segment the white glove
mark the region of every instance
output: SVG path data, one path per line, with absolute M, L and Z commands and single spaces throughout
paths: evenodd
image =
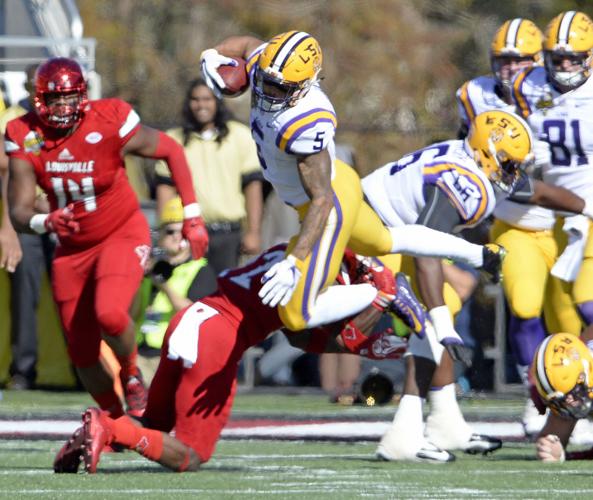
M 536 443 L 536 452 L 538 460 L 545 462 L 565 462 L 565 452 L 558 436 L 551 434 L 548 435 L 539 437 Z
M 541 140 L 535 140 L 533 145 L 534 161 L 534 167 L 536 170 L 547 167 L 551 164 L 551 152 L 549 143 L 545 141 Z
M 285 259 L 273 265 L 264 275 L 261 280 L 263 285 L 258 294 L 261 299 L 263 304 L 271 307 L 275 307 L 279 304 L 283 307 L 289 302 L 301 276 L 301 272 L 296 266 L 296 258 L 292 255 L 288 255 Z
M 218 98 L 222 98 L 221 89 L 225 89 L 226 85 L 217 70 L 219 66 L 226 65 L 237 66 L 237 62 L 233 59 L 219 54 L 216 49 L 211 48 L 202 52 L 201 57 L 201 70 L 205 81 L 208 86 Z

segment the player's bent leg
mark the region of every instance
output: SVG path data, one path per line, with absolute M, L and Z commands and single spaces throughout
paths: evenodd
M 141 239 L 115 240 L 104 247 L 99 255 L 96 274 L 95 311 L 104 338 L 114 352 L 121 366 L 120 377 L 128 410 L 133 416 L 141 416 L 145 410 L 147 394 L 142 375 L 137 365 L 137 350 L 134 326 L 128 312 L 143 275 L 142 261 L 136 249 L 143 243 Z
M 350 167 L 338 162 L 336 177 L 332 183 L 334 194 L 334 206 L 331 210 L 321 236 L 306 259 L 298 264 L 302 275 L 287 306 L 278 306 L 278 312 L 283 323 L 290 331 L 299 331 L 314 323 L 321 324 L 315 320 L 311 323 L 312 315 L 320 310 L 314 311 L 319 294 L 333 283 L 339 271 L 343 255 L 357 217 L 359 208 L 362 202 L 362 194 L 359 178 Z M 357 300 L 342 304 L 339 319 L 358 312 L 368 304 L 358 308 Z M 308 204 L 296 208 L 302 221 L 308 211 Z M 288 255 L 297 243 L 297 235 L 290 240 L 287 250 Z M 337 292 L 356 295 L 355 291 L 345 292 Z M 351 311 L 350 306 L 357 306 L 356 310 Z
M 581 332 L 583 325 L 580 317 L 572 298 L 572 283 L 567 283 L 551 275 L 548 280 L 544 305 L 544 312 L 545 324 L 547 332 L 562 332 L 571 333 L 578 336 Z

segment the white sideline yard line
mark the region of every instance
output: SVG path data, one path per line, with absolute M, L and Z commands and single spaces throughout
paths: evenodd
M 224 429 L 221 438 L 226 439 L 307 439 L 311 440 L 320 439 L 340 441 L 340 440 L 355 441 L 376 441 L 380 439 L 390 426 L 390 422 L 382 421 L 367 422 L 358 422 L 290 423 L 285 425 L 248 425 Z M 4 438 L 43 439 L 63 439 L 71 435 L 75 429 L 82 424 L 79 420 L 58 421 L 57 420 L 0 420 L 0 439 Z M 474 432 L 481 434 L 497 437 L 504 440 L 520 440 L 526 438 L 521 424 L 517 422 L 480 422 L 468 422 Z M 579 420 L 574 434 L 571 439 L 571 443 L 577 445 L 593 445 L 593 423 L 586 420 Z
M 379 440 L 389 427 L 391 422 L 378 421 L 374 422 L 333 422 L 309 424 L 298 424 L 236 427 L 224 429 L 222 433 L 222 438 L 240 439 L 251 438 L 273 438 L 313 439 L 318 438 Z M 38 420 L 1 420 L 0 425 L 0 438 L 7 437 L 25 437 L 32 438 L 39 436 L 62 438 L 69 435 L 82 424 L 78 420 L 62 421 Z M 506 438 L 519 438 L 524 437 L 523 427 L 518 423 L 486 422 L 469 422 L 475 432 Z

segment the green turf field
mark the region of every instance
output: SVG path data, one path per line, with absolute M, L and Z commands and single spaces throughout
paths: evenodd
M 374 460 L 375 442 L 340 443 L 305 441 L 221 441 L 212 460 L 200 472 L 179 474 L 169 472 L 131 452 L 103 455 L 97 475 L 54 475 L 51 469 L 53 458 L 61 443 L 57 441 L 0 440 L 0 498 L 109 498 L 135 498 L 150 499 L 173 498 L 307 498 L 456 498 L 559 498 L 563 495 L 593 498 L 593 463 L 584 461 L 561 464 L 542 464 L 534 460 L 533 445 L 526 443 L 505 444 L 503 449 L 488 457 L 475 457 L 457 454 L 457 461 L 450 464 L 387 463 Z M 394 408 L 341 408 L 329 404 L 324 397 L 317 395 L 262 395 L 244 394 L 237 397 L 236 415 L 289 415 L 296 418 L 329 415 L 387 416 L 393 414 Z M 74 393 L 5 393 L 0 405 L 0 419 L 15 415 L 63 415 L 78 412 L 89 402 L 85 395 Z M 511 417 L 519 412 L 522 401 L 474 400 L 463 404 L 465 412 L 478 417 L 483 414 Z

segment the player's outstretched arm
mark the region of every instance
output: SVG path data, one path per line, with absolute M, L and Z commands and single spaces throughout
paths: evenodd
M 194 259 L 199 259 L 205 255 L 208 245 L 208 235 L 201 214 L 201 210 L 196 198 L 191 174 L 183 148 L 169 136 L 160 131 L 141 125 L 135 135 L 127 142 L 122 151 L 124 155 L 129 153 L 151 158 L 165 160 L 171 173 L 172 178 L 182 201 L 184 215 L 183 236 L 189 242 Z
M 562 187 L 551 185 L 539 180 L 533 180 L 533 194 L 529 200 L 530 203 L 538 205 L 547 208 L 569 212 L 577 214 L 583 214 L 593 218 L 593 206 L 587 207 L 586 201 L 571 191 Z
M 539 435 L 536 441 L 536 454 L 538 459 L 547 462 L 559 462 L 564 461 L 566 447 L 577 421 L 574 419 L 563 417 L 550 413 L 547 418 L 546 422 Z

